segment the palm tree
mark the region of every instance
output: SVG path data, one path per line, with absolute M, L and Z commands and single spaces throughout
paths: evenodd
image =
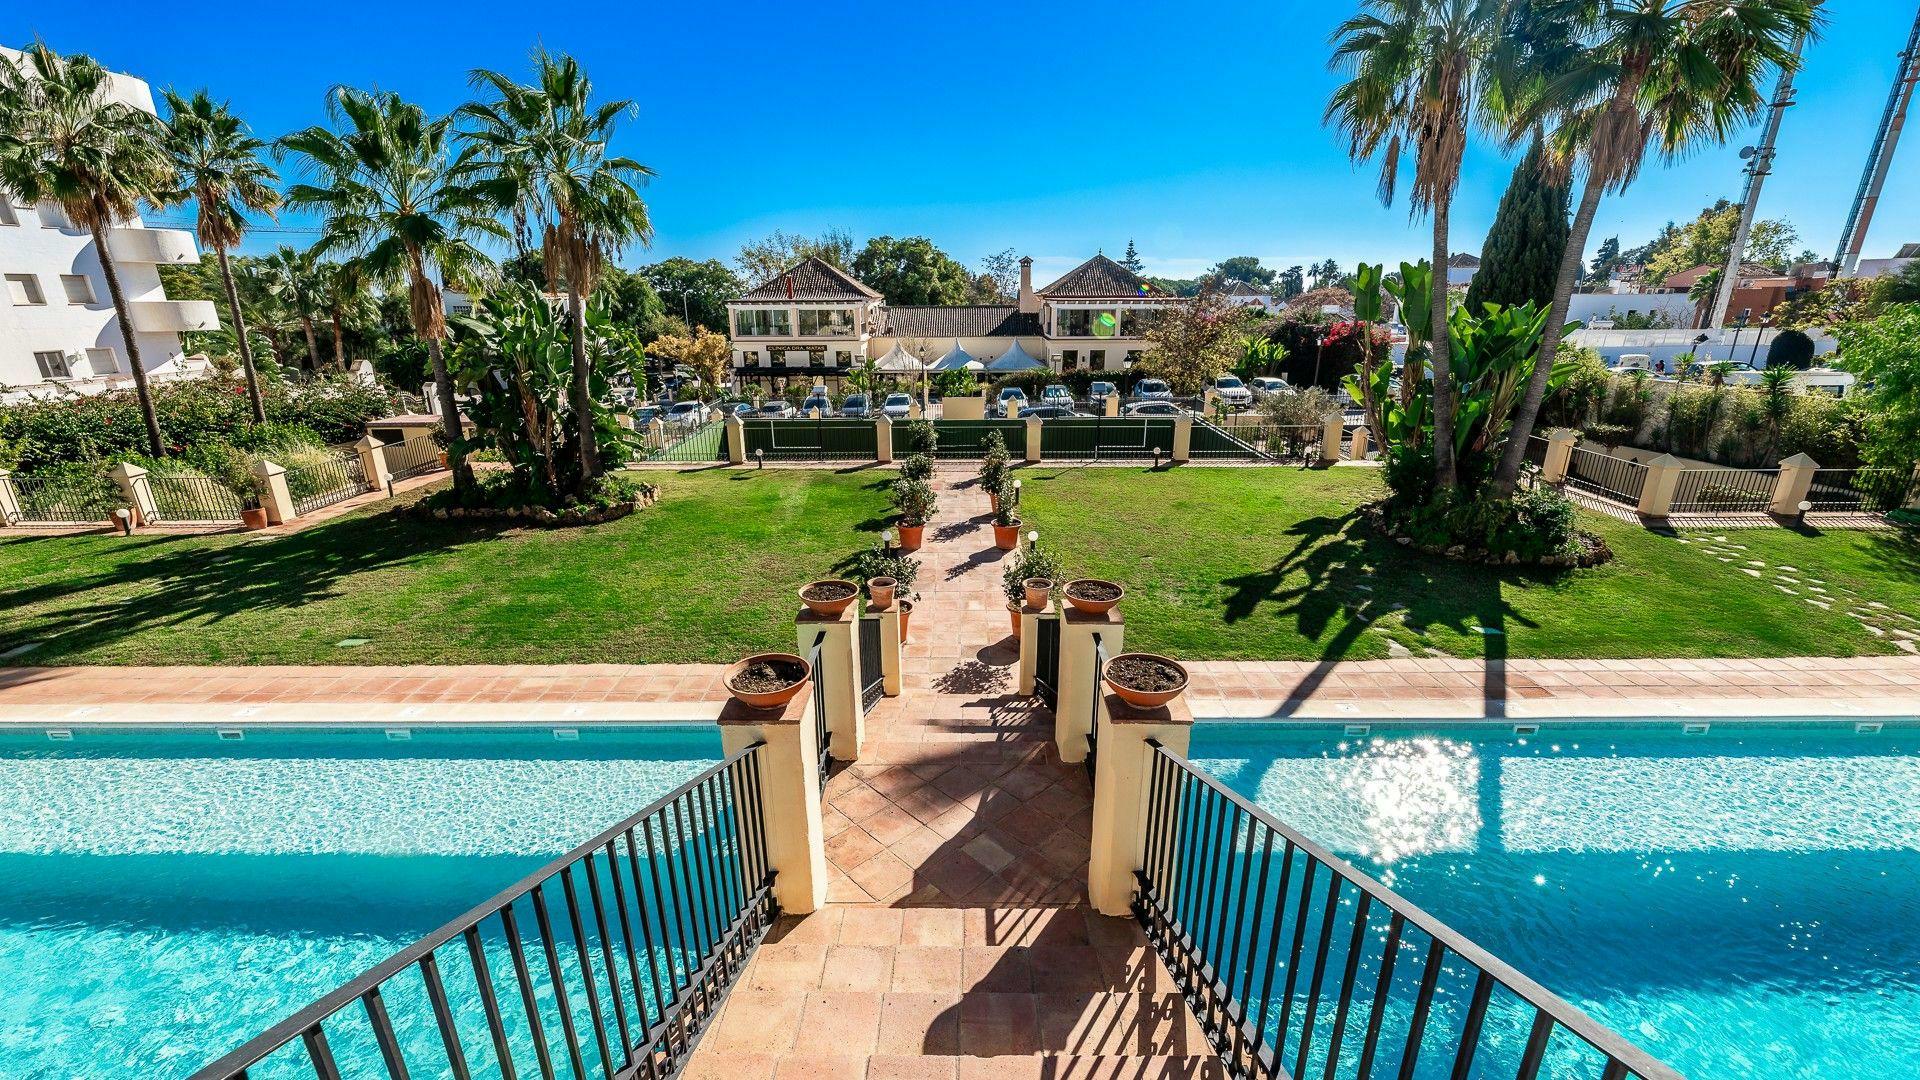
M 1718 144 L 1750 123 L 1766 102 L 1763 78 L 1769 70 L 1799 65 L 1796 44 L 1818 28 L 1819 0 L 1538 0 L 1554 16 L 1576 27 L 1577 52 L 1565 71 L 1546 81 L 1530 105 L 1513 113 L 1516 124 L 1546 123 L 1556 157 L 1586 176 L 1563 255 L 1547 326 L 1563 326 L 1599 201 L 1605 193 L 1622 191 L 1635 179 L 1651 150 L 1672 161 L 1707 143 Z M 1562 337 L 1552 330 L 1545 336 L 1496 476 L 1496 491 L 1505 496 L 1514 490 Z
M 1485 67 L 1497 44 L 1502 5 L 1494 0 L 1363 0 L 1362 10 L 1335 29 L 1332 66 L 1350 71 L 1350 79 L 1335 90 L 1324 115 L 1344 133 L 1354 160 L 1381 159 L 1379 190 L 1383 202 L 1392 203 L 1403 153 L 1411 149 L 1416 167 L 1409 199 L 1414 212 L 1430 211 L 1432 223 L 1432 297 L 1429 334 L 1433 380 L 1435 482 L 1446 489 L 1457 484 L 1454 439 L 1454 392 L 1447 327 L 1446 267 L 1449 255 L 1449 219 L 1469 127 L 1488 88 Z
M 310 373 L 317 373 L 321 367 L 313 316 L 318 304 L 320 282 L 314 250 L 299 251 L 288 245 L 281 245 L 261 261 L 270 294 L 298 318 L 306 340 L 307 358 L 306 366 Z
M 572 56 L 534 53 L 535 82 L 524 86 L 495 71 L 474 71 L 473 82 L 498 94 L 499 101 L 461 110 L 476 123 L 468 135 L 478 152 L 473 162 L 477 188 L 503 209 L 529 217 L 539 228 L 549 289 L 564 286 L 567 294 L 572 357 L 570 400 L 579 451 L 578 487 L 583 493 L 600 471 L 595 439 L 590 360 L 586 347 L 584 305 L 606 262 L 631 242 L 649 243 L 653 234 L 648 211 L 637 190 L 654 172 L 633 159 L 608 152 L 618 118 L 635 112 L 631 101 L 592 103 L 592 86 Z
M 451 117 L 432 118 L 394 93 L 339 87 L 330 93 L 329 116 L 345 130 L 338 132 L 316 125 L 282 138 L 281 149 L 302 158 L 314 182 L 297 185 L 287 193 L 290 205 L 316 209 L 326 216 L 317 252 L 354 254 L 372 277 L 402 276 L 408 283 L 409 314 L 415 333 L 426 343 L 457 487 L 469 484 L 458 405 L 442 346 L 447 331 L 439 279 L 459 281 L 477 275 L 486 261 L 471 242 L 478 235 L 506 236 L 459 174 L 461 164 L 453 151 Z
M 357 260 L 319 262 L 316 268 L 316 300 L 331 322 L 334 363 L 339 370 L 346 371 L 348 367 L 344 344 L 346 328 L 351 324 L 362 322 L 371 314 L 373 305 L 368 290 L 369 282 L 364 269 Z
M 281 199 L 272 185 L 278 178 L 259 156 L 267 144 L 251 136 L 224 103 L 215 104 L 204 89 L 185 99 L 169 89 L 164 96 L 169 112 L 161 142 L 179 179 L 176 188 L 166 200 L 172 204 L 192 199 L 197 206 L 196 233 L 201 245 L 215 251 L 255 424 L 266 422 L 263 401 L 228 254 L 229 249 L 238 245 L 246 224 L 245 211 L 272 213 Z
M 105 231 L 136 216 L 142 203 L 157 203 L 175 184 L 172 168 L 160 144 L 158 121 L 153 116 L 113 99 L 107 73 L 89 56 L 62 58 L 38 42 L 25 52 L 25 64 L 0 63 L 0 190 L 27 203 L 56 202 L 70 221 L 89 230 L 103 271 L 127 353 L 151 453 L 157 457 L 164 453 L 164 444 L 128 306 Z
M 1707 326 L 1711 317 L 1709 307 L 1717 297 L 1720 282 L 1724 272 L 1722 268 L 1714 268 L 1706 271 L 1691 285 L 1686 296 L 1695 304 L 1696 328 Z
M 1796 373 L 1791 367 L 1775 366 L 1762 370 L 1760 378 L 1761 410 L 1769 432 L 1765 459 L 1770 461 L 1777 452 L 1780 432 L 1792 412 Z

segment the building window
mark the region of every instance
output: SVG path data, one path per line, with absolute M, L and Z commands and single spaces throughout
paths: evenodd
M 1143 335 L 1147 318 L 1150 312 L 1135 308 L 1122 309 L 1120 316 L 1120 336 L 1124 338 L 1139 338 Z
M 851 365 L 852 355 L 851 351 L 841 350 L 835 350 L 833 354 L 835 365 L 843 367 Z
M 760 308 L 744 308 L 736 311 L 736 336 L 791 336 L 789 313 L 786 309 Z
M 6 274 L 5 280 L 9 296 L 14 306 L 39 306 L 45 304 L 45 298 L 36 276 L 31 274 Z
M 1094 371 L 1106 371 L 1106 350 L 1090 350 L 1089 355 L 1089 368 Z
M 43 379 L 66 379 L 71 377 L 71 369 L 66 355 L 58 351 L 40 351 L 33 354 Z
M 18 226 L 19 222 L 17 213 L 9 200 L 0 195 L 0 226 Z
M 120 370 L 114 349 L 101 347 L 103 348 L 88 348 L 86 351 L 89 362 L 90 372 L 93 376 L 99 376 L 118 373 Z
M 90 280 L 84 275 L 63 274 L 60 278 L 69 305 L 89 305 L 95 301 L 95 294 Z
M 1079 363 L 1078 350 L 1064 350 L 1061 355 L 1062 370 L 1068 372 L 1077 371 Z
M 840 308 L 836 309 L 801 309 L 798 313 L 798 327 L 800 336 L 848 336 L 854 333 L 853 313 L 851 309 Z

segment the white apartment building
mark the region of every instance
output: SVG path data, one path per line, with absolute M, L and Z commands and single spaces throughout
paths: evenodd
M 0 397 L 47 396 L 67 390 L 89 393 L 131 384 L 132 376 L 122 334 L 91 234 L 68 220 L 57 204 L 28 205 L 0 190 Z M 147 228 L 137 217 L 107 231 L 107 241 L 129 310 L 142 360 L 151 377 L 165 378 L 204 368 L 204 362 L 184 356 L 180 335 L 183 331 L 216 329 L 220 324 L 213 302 L 167 299 L 158 266 L 199 262 L 196 238 L 188 231 Z M 114 99 L 154 114 L 153 96 L 146 82 L 116 73 L 110 83 Z M 18 51 L 0 47 L 0 61 L 18 63 L 24 59 Z

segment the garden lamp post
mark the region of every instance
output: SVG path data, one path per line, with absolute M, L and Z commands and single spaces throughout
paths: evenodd
M 1037 530 L 1029 530 L 1026 537 L 1028 543 L 1029 549 L 1037 548 L 1038 538 L 1038 534 Z
M 1022 480 L 1016 479 L 1012 483 L 1013 495 L 1013 500 L 1015 507 L 1019 507 L 1022 484 Z

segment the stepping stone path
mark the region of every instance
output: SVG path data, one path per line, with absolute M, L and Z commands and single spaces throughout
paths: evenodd
M 1904 652 L 1920 654 L 1920 636 L 1895 624 L 1920 625 L 1919 620 L 1881 601 L 1862 598 L 1852 589 L 1816 576 L 1797 566 L 1781 564 L 1769 568 L 1765 560 L 1739 555 L 1749 549 L 1744 545 L 1733 543 L 1724 534 L 1710 537 L 1677 538 L 1679 543 L 1697 547 L 1724 564 L 1741 563 L 1736 569 L 1756 579 L 1767 580 L 1784 594 L 1801 598 L 1810 605 L 1826 610 L 1834 610 L 1836 602 L 1846 601 L 1846 614 L 1857 622 L 1874 639 L 1889 641 Z

